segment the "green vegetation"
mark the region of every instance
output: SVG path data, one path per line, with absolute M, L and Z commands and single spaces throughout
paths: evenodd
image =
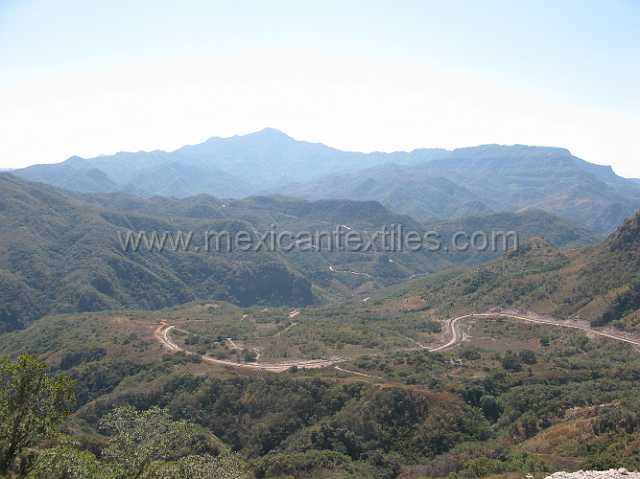
M 497 254 L 398 251 L 389 253 L 309 251 L 275 252 L 221 252 L 199 253 L 195 251 L 123 251 L 119 236 L 131 230 L 163 233 L 193 232 L 193 247 L 202 247 L 206 232 L 247 230 L 256 236 L 276 225 L 280 231 L 334 231 L 337 225 L 346 224 L 358 231 L 375 231 L 386 225 L 402 224 L 405 229 L 423 233 L 427 228 L 406 216 L 393 214 L 374 201 L 325 200 L 312 202 L 280 197 L 258 197 L 241 200 L 221 200 L 203 195 L 185 199 L 156 198 L 152 200 L 123 195 L 79 195 L 38 184 L 26 182 L 4 173 L 0 178 L 0 204 L 3 215 L 0 230 L 0 332 L 23 327 L 44 315 L 132 308 L 158 309 L 200 299 L 229 301 L 242 306 L 257 304 L 299 306 L 352 296 L 355 290 L 368 291 L 400 282 L 414 275 L 442 270 L 456 264 L 476 264 L 495 258 Z M 537 232 L 548 234 L 562 244 L 589 240 L 589 234 L 543 213 L 527 214 L 528 220 L 511 219 L 525 238 Z M 496 218 L 481 221 L 487 231 L 502 223 Z M 448 226 L 442 225 L 445 241 L 449 241 Z
M 209 197 L 154 202 L 117 195 L 76 196 L 5 177 L 0 206 L 9 218 L 0 238 L 8 248 L 2 252 L 2 320 L 5 328 L 28 327 L 0 334 L 0 444 L 0 476 L 42 478 L 235 478 L 296 479 L 433 478 L 470 479 L 517 474 L 541 475 L 557 469 L 640 467 L 640 386 L 640 357 L 631 345 L 557 326 L 520 322 L 501 317 L 470 318 L 456 323 L 460 343 L 445 352 L 429 352 L 429 346 L 443 344 L 451 337 L 446 320 L 468 313 L 507 309 L 557 316 L 581 327 L 619 328 L 632 337 L 638 337 L 640 213 L 599 245 L 564 250 L 537 238 L 495 261 L 468 269 L 451 270 L 375 291 L 434 260 L 424 256 L 278 255 L 221 256 L 206 260 L 190 256 L 142 255 L 132 258 L 115 255 L 107 235 L 130 224 L 142 228 L 163 226 L 162 211 L 175 213 L 175 227 L 206 227 L 215 211 L 226 210 L 218 225 L 245 222 L 259 229 L 276 219 L 292 227 L 334 224 L 347 217 L 355 229 L 395 217 L 375 202 L 322 201 L 313 203 L 277 197 L 230 201 L 224 209 Z M 205 355 L 239 363 L 288 361 L 281 375 L 214 364 Z M 329 264 L 366 266 L 379 276 L 339 281 L 322 269 Z M 336 368 L 306 369 L 294 360 L 341 358 Z M 159 341 L 164 333 L 187 352 L 168 352 Z M 528 213 L 535 225 L 543 225 L 547 214 Z M 45 241 L 45 250 L 34 247 L 31 240 Z M 344 298 L 312 304 L 315 299 Z M 499 215 L 494 221 L 516 221 Z
M 185 421 L 173 421 L 166 411 L 155 408 L 141 412 L 129 407 L 121 407 L 113 410 L 100 422 L 108 435 L 99 457 L 64 438 L 58 439 L 59 444 L 38 451 L 27 474 L 29 478 L 128 479 L 158 479 L 163 478 L 180 479 L 203 478 L 238 479 L 247 478 L 246 465 L 237 455 L 225 450 L 221 450 L 208 434 Z
M 638 330 L 640 319 L 637 314 L 639 302 L 637 296 L 638 272 L 640 268 L 640 256 L 638 246 L 640 231 L 637 226 L 639 213 L 602 243 L 585 248 L 562 250 L 541 239 L 532 239 L 517 251 L 511 252 L 497 261 L 469 270 L 437 275 L 416 282 L 403 288 L 399 295 L 416 295 L 431 305 L 432 314 L 437 317 L 446 317 L 459 312 L 477 312 L 497 308 L 530 311 L 565 319 L 572 318 L 590 322 L 595 326 L 609 325 L 631 332 Z
M 384 331 L 431 313 L 420 304 L 396 299 L 393 294 L 365 303 L 305 308 L 296 319 L 298 325 L 283 333 L 289 321 L 285 309 L 240 308 L 222 303 L 193 305 L 154 313 L 129 311 L 126 316 L 47 317 L 25 330 L 0 337 L 0 351 L 39 350 L 53 368 L 74 378 L 79 399 L 74 413 L 63 428 L 68 436 L 43 449 L 39 467 L 65 472 L 72 466 L 62 458 L 74 457 L 73 465 L 101 474 L 116 473 L 115 465 L 125 460 L 129 435 L 149 438 L 143 449 L 150 454 L 133 468 L 143 468 L 153 478 L 156 470 L 183 471 L 185 457 L 222 458 L 228 449 L 236 452 L 232 463 L 247 464 L 249 477 L 280 478 L 349 477 L 353 478 L 442 477 L 454 472 L 457 477 L 468 478 L 515 472 L 536 474 L 560 468 L 576 469 L 596 464 L 633 467 L 636 459 L 627 445 L 637 440 L 635 413 L 640 357 L 618 344 L 602 339 L 589 340 L 580 332 L 503 320 L 469 322 L 463 329 L 474 341 L 441 355 L 413 349 L 411 342 L 394 335 L 382 336 L 374 349 L 341 348 L 348 360 L 342 367 L 368 375 L 358 376 L 334 370 L 293 371 L 279 375 L 256 376 L 206 365 L 182 354 L 165 355 L 151 336 L 156 323 L 150 314 L 181 323 L 181 328 L 198 338 L 206 329 L 223 333 L 234 321 L 243 325 L 234 341 L 246 346 L 296 333 L 301 339 L 320 330 L 355 325 L 374 308 L 371 325 Z M 168 442 L 172 455 L 159 459 L 157 452 Z M 367 332 L 355 328 L 353 338 L 367 342 Z M 173 431 L 160 437 L 147 433 L 158 428 Z M 68 344 L 69 352 L 52 353 L 59 345 Z M 101 349 L 92 344 L 91 337 L 101 341 Z M 323 350 L 333 351 L 330 340 Z M 319 345 L 330 336 L 315 339 Z M 627 405 L 618 414 L 618 403 Z M 604 444 L 618 445 L 608 450 Z
M 0 395 L 0 475 L 14 475 L 36 479 L 69 478 L 76 479 L 190 478 L 218 478 L 240 479 L 248 476 L 242 460 L 204 430 L 184 421 L 174 421 L 165 410 L 154 408 L 141 412 L 129 407 L 116 408 L 104 416 L 100 422 L 100 428 L 106 435 L 99 457 L 70 438 L 60 434 L 58 429 L 69 412 L 73 396 L 73 384 L 68 376 L 50 377 L 46 370 L 46 364 L 31 356 L 22 355 L 14 362 L 5 358 L 0 360 L 0 382 L 3 386 Z
M 230 229 L 229 222 L 208 222 L 201 219 L 188 218 L 172 223 L 156 217 L 116 212 L 95 207 L 63 191 L 22 181 L 3 174 L 0 178 L 0 202 L 3 218 L 0 224 L 0 332 L 23 326 L 47 313 L 83 312 L 132 307 L 154 309 L 182 303 L 198 298 L 213 298 L 228 299 L 241 304 L 310 304 L 313 300 L 310 283 L 289 267 L 286 260 L 279 255 L 270 253 L 221 255 L 165 251 L 123 252 L 117 234 L 129 229 L 166 231 L 191 230 L 202 233 L 208 228 Z
M 0 474 L 6 474 L 14 468 L 16 460 L 25 449 L 34 446 L 40 441 L 52 435 L 69 412 L 72 395 L 72 384 L 66 376 L 55 379 L 50 378 L 46 372 L 46 365 L 32 356 L 22 355 L 14 362 L 0 357 Z

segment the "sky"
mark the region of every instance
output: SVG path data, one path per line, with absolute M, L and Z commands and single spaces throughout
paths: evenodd
M 0 168 L 16 168 L 32 164 L 60 162 L 73 155 L 90 157 L 122 151 L 171 150 L 212 137 L 247 133 L 267 127 L 277 128 L 298 139 L 324 143 L 337 148 L 362 151 L 392 151 L 428 147 L 452 148 L 491 143 L 560 146 L 593 163 L 612 165 L 619 175 L 640 178 L 640 0 L 583 1 L 347 1 L 177 1 L 0 0 Z

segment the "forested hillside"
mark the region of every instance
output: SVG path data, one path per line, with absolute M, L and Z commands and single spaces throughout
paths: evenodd
M 200 254 L 193 252 L 154 251 L 124 252 L 117 235 L 130 229 L 153 231 L 228 229 L 243 227 L 239 220 L 223 219 L 206 223 L 184 219 L 120 213 L 116 211 L 97 208 L 68 195 L 62 191 L 3 175 L 0 179 L 0 208 L 3 220 L 0 224 L 0 296 L 0 329 L 5 331 L 22 326 L 46 313 L 76 312 L 126 308 L 144 308 L 155 309 L 200 298 L 223 298 L 242 304 L 264 303 L 301 305 L 310 303 L 314 300 L 309 281 L 294 271 L 280 255 L 267 252 L 256 253 Z
M 637 331 L 640 327 L 638 291 L 640 264 L 640 243 L 639 212 L 622 225 L 604 241 L 596 245 L 578 249 L 562 250 L 541 239 L 534 239 L 525 244 L 518 252 L 509 253 L 498 261 L 448 277 L 441 276 L 431 278 L 420 285 L 414 285 L 417 291 L 424 287 L 422 294 L 434 306 L 447 309 L 453 304 L 456 310 L 481 311 L 495 307 L 539 312 L 561 318 L 571 318 L 588 321 L 597 326 L 611 325 L 624 330 Z
M 494 252 L 398 251 L 267 251 L 199 252 L 205 235 L 214 232 L 249 231 L 254 238 L 273 228 L 291 232 L 330 232 L 338 229 L 371 233 L 400 224 L 406 230 L 423 234 L 431 229 L 442 234 L 444 244 L 449 243 L 452 229 L 472 227 L 489 235 L 495 230 L 513 229 L 524 239 L 541 234 L 560 246 L 593 240 L 591 234 L 544 213 L 513 215 L 506 222 L 496 217 L 478 218 L 463 223 L 423 225 L 408 216 L 394 214 L 375 201 L 323 200 L 312 202 L 282 197 L 253 197 L 241 200 L 222 200 L 206 195 L 183 199 L 147 198 L 119 193 L 79 194 L 27 182 L 5 174 L 0 177 L 0 198 L 4 221 L 0 227 L 0 241 L 3 246 L 0 262 L 3 299 L 1 321 L 4 330 L 19 327 L 44 314 L 124 308 L 158 308 L 203 298 L 224 299 L 243 305 L 259 303 L 302 305 L 329 298 L 343 297 L 399 282 L 413 276 L 442 270 L 457 264 L 475 264 L 495 258 L 502 250 Z M 162 251 L 124 251 L 121 240 L 128 231 L 166 233 L 193 232 L 193 244 L 188 251 L 166 248 Z
M 13 329 L 45 314 L 124 308 L 158 308 L 203 298 L 224 299 L 243 305 L 259 303 L 302 305 L 332 297 L 342 297 L 401 281 L 415 275 L 439 271 L 461 262 L 475 264 L 495 257 L 500 251 L 488 255 L 472 251 L 463 253 L 391 251 L 387 252 L 295 251 L 198 252 L 205 234 L 248 230 L 257 239 L 261 233 L 275 227 L 280 231 L 301 232 L 333 231 L 337 229 L 372 232 L 401 223 L 406 231 L 425 232 L 428 228 L 407 216 L 392 213 L 375 201 L 325 200 L 310 202 L 282 197 L 254 197 L 242 200 L 222 200 L 205 195 L 185 199 L 149 198 L 114 193 L 83 195 L 20 180 L 4 173 L 0 178 L 0 198 L 4 221 L 0 226 L 0 240 L 3 246 L 0 262 L 3 301 L 1 319 L 3 329 Z M 478 219 L 473 223 L 488 234 L 498 226 L 521 225 L 515 230 L 525 238 L 540 233 L 547 235 L 559 245 L 590 240 L 590 234 L 571 227 L 548 215 L 540 214 L 531 221 L 496 222 L 492 219 Z M 189 251 L 166 249 L 162 251 L 124 251 L 120 239 L 129 231 L 166 233 L 193 232 L 193 244 Z M 438 224 L 448 242 L 448 226 Z

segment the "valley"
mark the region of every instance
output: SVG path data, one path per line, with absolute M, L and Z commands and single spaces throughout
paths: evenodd
M 530 1 L 279 2 L 0 0 L 0 479 L 636 479 L 640 477 L 640 65 L 640 1 Z
M 307 447 L 328 453 L 317 436 L 318 430 L 333 437 L 331 448 L 343 447 L 337 428 L 347 425 L 360 441 L 380 440 L 377 445 L 402 464 L 402 475 L 443 474 L 436 464 L 442 454 L 462 470 L 471 466 L 477 455 L 507 447 L 508 455 L 491 466 L 495 470 L 547 471 L 559 467 L 574 469 L 597 459 L 570 442 L 550 453 L 539 444 L 553 433 L 569 441 L 575 424 L 581 424 L 583 440 L 595 446 L 603 438 L 590 428 L 599 428 L 607 409 L 592 415 L 581 416 L 592 405 L 633 401 L 637 386 L 633 376 L 640 369 L 639 336 L 570 320 L 552 320 L 543 315 L 502 312 L 450 316 L 436 315 L 415 298 L 393 289 L 378 292 L 366 302 L 299 308 L 258 307 L 242 308 L 223 302 L 194 303 L 156 312 L 128 311 L 45 317 L 26 329 L 0 336 L 0 351 L 7 354 L 28 350 L 44 357 L 54 370 L 71 374 L 77 382 L 79 404 L 73 419 L 84 430 L 106 411 L 123 401 L 140 407 L 157 402 L 212 429 L 218 437 L 243 453 L 257 469 L 264 454 L 285 461 L 287 470 L 296 471 L 292 461 Z M 372 411 L 385 406 L 399 414 L 424 402 L 429 412 L 416 412 L 402 429 L 394 429 L 404 445 L 413 436 L 418 449 L 404 450 L 367 429 L 371 420 L 383 427 L 400 427 L 401 419 Z M 438 426 L 440 434 L 454 434 L 451 444 L 442 452 L 437 438 L 428 443 L 416 428 L 450 416 L 445 411 L 466 418 L 462 423 L 454 421 Z M 341 462 L 344 471 L 372 467 L 359 451 L 371 447 L 362 442 Z M 269 439 L 258 439 L 259 424 L 269 424 Z M 215 421 L 197 413 L 203 403 L 215 416 Z M 286 422 L 292 410 L 302 419 L 298 424 Z M 380 463 L 373 470 L 359 472 L 363 478 L 380 472 Z M 465 450 L 465 441 L 476 441 L 477 452 Z M 310 403 L 305 395 L 317 390 L 324 391 Z M 632 468 L 633 456 L 615 456 Z M 243 414 L 252 414 L 255 424 L 243 423 Z M 364 408 L 370 419 L 358 418 L 357 408 Z M 472 416 L 476 407 L 489 419 Z M 317 473 L 323 473 L 323 466 L 307 466 Z M 509 462 L 527 457 L 525 466 Z M 427 458 L 416 463 L 412 453 Z M 309 442 L 297 445 L 298 436 Z
M 148 231 L 163 235 L 188 232 L 199 239 L 218 234 L 243 232 L 255 240 L 276 225 L 280 231 L 311 235 L 338 230 L 348 233 L 365 235 L 396 225 L 420 235 L 433 231 L 442 234 L 443 243 L 448 244 L 457 228 L 455 224 L 423 224 L 408 216 L 391 212 L 375 201 L 331 200 L 308 201 L 282 197 L 253 197 L 240 200 L 223 200 L 204 195 L 186 199 L 162 198 L 151 199 L 119 194 L 78 194 L 29 182 L 5 174 L 0 176 L 0 201 L 3 206 L 4 221 L 0 225 L 0 295 L 6 293 L 0 317 L 0 330 L 10 330 L 24 326 L 42 315 L 139 307 L 156 309 L 206 298 L 230 301 L 243 306 L 259 303 L 298 306 L 345 299 L 361 292 L 372 291 L 459 265 L 471 266 L 497 258 L 505 251 L 466 251 L 450 254 L 446 251 L 347 251 L 327 249 L 323 251 L 217 251 L 208 252 L 147 249 L 138 252 L 124 251 L 121 242 L 123 235 Z M 512 227 L 522 240 L 539 235 L 546 235 L 559 246 L 589 243 L 597 238 L 587 230 L 575 227 L 544 212 L 528 212 L 517 215 L 469 219 L 475 230 L 488 234 Z M 146 284 L 144 291 L 137 286 L 142 282 Z
M 542 325 L 578 330 L 590 337 L 600 337 L 628 344 L 640 349 L 640 335 L 625 335 L 610 329 L 606 330 L 596 329 L 584 322 L 555 320 L 547 318 L 532 316 L 525 316 L 513 313 L 499 312 L 491 313 L 473 313 L 448 319 L 443 321 L 445 328 L 441 335 L 444 340 L 450 337 L 447 342 L 441 345 L 428 346 L 417 342 L 411 338 L 407 338 L 410 342 L 415 342 L 416 348 L 432 352 L 440 352 L 454 347 L 465 341 L 473 343 L 473 338 L 466 337 L 463 331 L 464 323 L 474 320 L 488 320 L 504 318 L 517 321 L 522 321 Z M 293 358 L 285 362 L 269 363 L 247 362 L 236 362 L 220 359 L 190 351 L 175 343 L 171 336 L 171 331 L 177 327 L 164 322 L 154 331 L 154 336 L 169 352 L 179 352 L 198 357 L 203 361 L 210 364 L 235 368 L 280 373 L 295 369 L 307 369 L 334 368 L 340 371 L 367 377 L 364 373 L 342 369 L 338 365 L 348 360 L 344 358 L 296 360 Z M 244 349 L 236 346 L 231 338 L 226 338 L 234 350 Z M 179 332 L 188 336 L 193 333 L 180 328 Z M 254 348 L 257 362 L 260 356 L 260 349 Z M 285 333 L 298 323 L 292 323 L 283 332 Z M 261 338 L 267 340 L 271 338 Z
M 65 454 L 91 454 L 102 465 L 107 440 L 101 425 L 115 414 L 159 414 L 191 424 L 205 434 L 219 457 L 232 457 L 235 464 L 257 478 L 392 479 L 518 477 L 524 474 L 540 479 L 552 471 L 608 467 L 640 468 L 635 446 L 640 425 L 637 400 L 640 369 L 639 281 L 640 259 L 640 211 L 616 227 L 569 221 L 565 210 L 526 207 L 507 212 L 495 203 L 468 196 L 470 210 L 454 205 L 463 217 L 398 213 L 360 191 L 354 198 L 300 198 L 270 195 L 223 199 L 203 194 L 191 197 L 154 197 L 114 191 L 75 192 L 28 181 L 7 173 L 0 175 L 0 298 L 0 357 L 19 358 L 28 352 L 51 376 L 72 380 L 75 400 L 60 432 L 78 440 Z M 367 235 L 398 225 L 424 236 L 435 230 L 443 246 L 440 250 L 298 250 L 212 251 L 209 255 L 195 249 L 122 249 L 117 236 L 130 232 L 192 233 L 197 239 L 213 233 L 246 231 L 258 244 L 270 230 L 314 234 L 325 231 Z M 520 150 L 527 161 L 560 161 L 572 176 L 576 168 L 634 196 L 627 184 L 558 150 Z M 491 251 L 450 248 L 457 234 L 491 236 L 513 230 L 518 243 Z M 494 147 L 459 153 L 462 162 L 495 169 Z M 440 152 L 428 163 L 444 172 L 457 157 Z M 553 203 L 555 192 L 542 194 Z M 408 175 L 430 181 L 412 170 Z

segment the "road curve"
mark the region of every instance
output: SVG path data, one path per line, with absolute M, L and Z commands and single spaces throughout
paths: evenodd
M 436 347 L 427 347 L 421 345 L 422 349 L 426 349 L 432 352 L 437 352 L 445 350 L 454 346 L 462 340 L 459 329 L 457 327 L 459 323 L 468 319 L 497 318 L 502 318 L 513 319 L 538 324 L 547 325 L 583 331 L 583 332 L 611 339 L 640 347 L 640 340 L 626 337 L 594 329 L 586 325 L 580 324 L 571 324 L 566 321 L 537 318 L 509 313 L 472 313 L 447 320 L 447 333 L 450 338 L 447 343 Z
M 242 363 L 214 358 L 207 355 L 202 355 L 185 349 L 174 342 L 171 338 L 170 333 L 175 327 L 164 322 L 155 330 L 154 335 L 159 342 L 170 352 L 182 352 L 187 355 L 200 357 L 202 361 L 212 364 L 258 371 L 265 371 L 279 373 L 287 371 L 294 367 L 302 369 L 315 369 L 333 367 L 345 360 L 339 358 L 327 360 L 323 359 L 313 360 L 297 360 L 273 363 L 260 363 L 254 362 Z
M 348 270 L 337 270 L 333 265 L 329 265 L 329 271 L 335 273 L 344 273 L 353 275 L 358 276 L 362 276 L 370 278 L 374 277 L 370 274 L 365 272 L 361 272 Z
M 242 363 L 219 359 L 189 351 L 176 344 L 171 338 L 170 333 L 176 327 L 162 321 L 154 333 L 157 340 L 170 352 L 182 352 L 188 355 L 201 357 L 202 361 L 212 364 L 256 371 L 265 371 L 279 373 L 287 371 L 294 367 L 308 369 L 316 369 L 332 367 L 340 371 L 366 377 L 371 377 L 366 374 L 341 368 L 337 365 L 346 361 L 340 358 L 311 360 L 297 360 L 269 363 L 262 363 L 254 362 Z M 421 344 L 410 338 L 406 338 L 417 344 L 418 348 L 432 352 L 440 352 L 453 347 L 462 341 L 462 335 L 459 329 L 459 324 L 467 319 L 507 318 L 531 323 L 572 329 L 621 342 L 640 348 L 640 339 L 630 338 L 599 330 L 594 329 L 587 325 L 571 323 L 562 320 L 546 319 L 503 312 L 493 313 L 473 313 L 451 318 L 446 321 L 448 340 L 445 344 L 432 347 Z

